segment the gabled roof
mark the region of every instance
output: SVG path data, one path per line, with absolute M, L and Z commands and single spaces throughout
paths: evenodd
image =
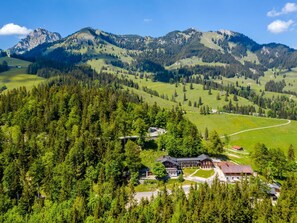
M 199 161 L 208 160 L 206 159 L 211 160 L 211 159 L 208 155 L 204 154 L 201 154 L 201 155 L 197 157 Z
M 199 162 L 199 159 L 196 157 L 192 158 L 176 158 L 177 162 L 193 161 L 193 162 L 197 161 L 195 162 Z
M 179 166 L 179 165 L 176 160 L 177 159 L 169 156 L 164 156 L 161 158 L 157 160 L 160 161 L 162 163 L 167 162 L 165 161 L 170 162 L 178 166 Z
M 228 165 L 223 165 L 222 167 L 221 165 L 222 172 L 225 174 L 242 174 L 240 173 L 247 174 L 253 174 L 253 171 L 250 165 L 234 165 L 226 166 Z
M 274 183 L 269 184 L 267 185 L 271 188 L 280 190 L 281 189 L 281 185 L 279 185 L 279 184 L 274 182 Z
M 217 166 L 221 168 L 223 166 L 229 166 L 236 165 L 236 164 L 229 161 L 222 161 L 218 163 L 217 162 Z
M 211 159 L 208 155 L 202 154 L 201 155 L 197 157 L 187 158 L 188 157 L 180 158 L 176 158 L 169 156 L 163 156 L 156 161 L 158 161 L 162 162 L 162 163 L 166 161 L 172 162 L 172 163 L 180 165 L 177 163 L 180 162 L 184 162 L 189 161 L 196 162 L 194 161 L 199 162 L 205 160 L 211 160 Z

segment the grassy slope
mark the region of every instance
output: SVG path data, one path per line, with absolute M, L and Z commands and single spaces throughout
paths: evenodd
M 207 47 L 208 47 L 212 49 L 219 50 L 223 51 L 223 49 L 218 45 L 214 43 L 211 39 L 216 39 L 214 40 L 222 39 L 222 36 L 215 32 L 204 32 L 201 37 L 201 43 Z
M 265 118 L 250 116 L 239 115 L 225 114 L 215 114 L 204 116 L 199 116 L 194 113 L 190 112 L 185 115 L 191 122 L 197 125 L 200 131 L 204 132 L 205 128 L 207 127 L 209 131 L 213 130 L 217 131 L 219 135 L 223 136 L 225 134 L 230 134 L 247 129 L 255 128 L 260 127 L 281 124 L 286 123 L 286 121 L 277 119 Z
M 170 109 L 175 106 L 180 102 L 183 108 L 186 112 L 185 118 L 186 117 L 196 125 L 203 135 L 206 127 L 210 130 L 215 130 L 222 136 L 225 134 L 231 134 L 242 130 L 286 123 L 286 121 L 284 120 L 238 115 L 226 114 L 214 114 L 205 116 L 200 114 L 198 108 L 190 107 L 188 105 L 188 101 L 183 102 L 183 88 L 181 84 L 177 87 L 176 87 L 167 83 L 155 82 L 148 80 L 137 78 L 137 79 L 132 75 L 126 75 L 139 84 L 140 88 L 139 90 L 127 87 L 125 88 L 141 96 L 147 103 L 151 105 L 155 103 L 164 108 Z M 230 146 L 235 145 L 240 145 L 244 147 L 247 152 L 252 152 L 256 143 L 263 143 L 270 147 L 280 147 L 285 152 L 290 144 L 293 144 L 296 149 L 297 147 L 297 137 L 296 136 L 297 122 L 293 122 L 289 125 L 276 128 L 253 131 L 244 133 L 230 137 Z M 220 101 L 215 100 L 218 91 L 213 90 L 212 95 L 208 95 L 208 91 L 202 89 L 202 86 L 194 84 L 194 90 L 189 90 L 189 84 L 186 85 L 186 97 L 193 102 L 198 100 L 200 95 L 203 103 L 213 108 L 220 107 L 225 104 L 224 95 Z M 158 91 L 159 94 L 167 95 L 170 100 L 171 98 L 175 90 L 176 90 L 179 96 L 176 99 L 177 103 L 154 96 L 142 91 L 142 86 L 146 86 L 151 89 Z M 253 80 L 238 78 L 228 79 L 228 81 L 235 83 L 237 79 L 242 84 L 250 84 L 254 87 L 257 86 L 259 91 L 262 86 L 259 87 Z M 243 155 L 239 154 L 238 157 L 234 156 L 228 156 L 238 163 L 250 163 L 249 155 Z M 252 103 L 247 100 L 239 97 L 238 105 L 252 105 Z M 271 97 L 278 94 L 266 92 L 265 95 Z M 225 78 L 223 83 L 228 83 Z M 229 98 L 233 98 L 233 96 L 229 96 Z M 232 154 L 232 152 L 228 152 L 228 154 Z
M 282 149 L 286 154 L 290 144 L 292 144 L 296 151 L 297 145 L 296 132 L 297 126 L 297 122 L 292 120 L 291 124 L 284 126 L 281 127 L 268 129 L 249 132 L 248 132 L 230 137 L 230 143 L 234 145 L 238 144 L 244 147 L 247 151 L 252 152 L 255 144 L 259 142 L 263 143 L 270 148 L 278 148 Z
M 245 79 L 244 77 L 236 78 L 223 78 L 223 82 L 219 81 L 216 82 L 222 83 L 226 86 L 229 82 L 235 84 L 237 80 L 239 85 L 244 86 L 249 86 L 254 90 L 259 93 L 265 90 L 265 85 L 268 81 L 273 80 L 279 82 L 277 81 L 285 80 L 286 84 L 285 88 L 283 89 L 286 91 L 293 91 L 297 92 L 297 68 L 295 68 L 291 70 L 293 71 L 287 72 L 282 72 L 278 75 L 274 76 L 272 70 L 267 70 L 269 71 L 265 72 L 265 76 L 259 78 L 260 84 L 256 84 L 255 80 L 249 79 Z M 291 97 L 293 100 L 297 101 L 297 97 L 282 93 L 270 92 L 266 91 L 264 97 L 268 97 L 270 98 L 284 95 L 285 96 Z M 287 76 L 285 77 L 285 79 L 283 75 Z
M 190 90 L 190 84 L 186 84 L 186 91 L 185 93 L 188 100 L 184 102 L 183 99 L 184 98 L 183 85 L 179 84 L 176 88 L 175 84 L 171 84 L 160 82 L 154 82 L 149 79 L 148 80 L 137 78 L 137 79 L 132 75 L 126 75 L 135 82 L 139 84 L 141 90 L 145 86 L 153 90 L 156 90 L 160 95 L 162 94 L 167 95 L 170 100 L 175 91 L 177 92 L 178 96 L 175 98 L 176 102 L 180 102 L 187 110 L 192 111 L 199 111 L 199 109 L 197 108 L 187 106 L 189 99 L 192 103 L 192 106 L 195 101 L 198 102 L 199 97 L 201 97 L 204 104 L 214 109 L 216 109 L 228 104 L 224 99 L 225 92 L 221 92 L 216 90 L 212 90 L 212 94 L 210 95 L 208 94 L 208 90 L 203 90 L 203 86 L 199 84 L 193 84 L 194 89 Z M 238 97 L 238 105 L 254 105 L 246 99 Z M 217 94 L 220 94 L 221 100 L 216 100 Z M 229 99 L 233 99 L 232 93 L 229 97 Z M 162 106 L 162 104 L 159 105 Z
M 5 85 L 9 91 L 9 89 L 17 88 L 23 86 L 24 86 L 28 89 L 32 88 L 35 85 L 37 85 L 44 80 L 44 79 L 35 75 L 31 75 L 26 73 L 26 68 L 30 63 L 30 62 L 18 59 L 6 57 L 2 58 L 0 58 L 0 62 L 5 61 L 3 60 L 7 61 L 8 65 L 11 66 L 22 66 L 22 68 L 10 68 L 10 70 L 5 72 L 0 73 L 0 85 Z
M 228 65 L 223 63 L 217 62 L 210 63 L 204 62 L 201 60 L 203 59 L 195 56 L 194 57 L 182 59 L 171 65 L 166 67 L 166 69 L 177 69 L 181 67 L 179 66 L 194 66 L 198 65 L 205 66 L 224 66 Z
M 27 67 L 30 63 L 30 62 L 23 60 L 18 59 L 9 57 L 2 57 L 0 58 L 0 62 L 1 64 L 4 60 L 5 61 L 7 62 L 9 66 L 18 66 Z
M 195 124 L 203 135 L 206 127 L 211 131 L 215 130 L 222 136 L 225 134 L 231 134 L 242 130 L 286 123 L 288 121 L 284 120 L 241 115 L 223 114 L 214 114 L 205 116 L 193 111 L 187 111 L 185 117 Z M 248 151 L 252 151 L 256 143 L 263 143 L 270 147 L 281 147 L 285 152 L 290 144 L 293 144 L 296 149 L 297 147 L 297 138 L 296 136 L 297 122 L 292 121 L 290 125 L 275 128 L 253 131 L 244 133 L 230 137 L 230 145 L 241 145 Z M 177 104 L 148 94 L 142 91 L 129 88 L 133 92 L 141 95 L 145 101 L 152 105 L 155 102 L 162 107 L 170 109 Z M 190 108 L 188 106 L 184 106 L 185 109 Z

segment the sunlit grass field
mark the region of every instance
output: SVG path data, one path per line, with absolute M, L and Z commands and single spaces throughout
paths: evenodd
M 3 57 L 1 58 L 0 59 L 0 64 L 4 61 L 6 61 L 10 67 L 8 71 L 0 73 L 0 86 L 6 86 L 8 90 L 21 87 L 21 86 L 25 86 L 27 89 L 31 89 L 34 85 L 36 86 L 43 81 L 44 81 L 44 78 L 42 78 L 36 75 L 27 74 L 27 67 L 30 63 L 30 62 L 18 59 L 7 57 Z M 21 68 L 17 68 L 12 66 L 21 66 Z

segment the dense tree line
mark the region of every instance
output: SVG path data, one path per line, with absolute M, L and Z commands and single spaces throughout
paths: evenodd
M 265 91 L 277 92 L 282 93 L 284 88 L 286 85 L 285 81 L 284 80 L 277 82 L 276 82 L 272 80 L 268 81 L 265 85 Z
M 4 51 L 0 49 L 0 57 L 6 57 L 7 55 L 8 54 Z
M 275 179 L 283 179 L 288 173 L 289 172 L 296 172 L 297 170 L 297 165 L 295 161 L 295 157 L 294 150 L 293 146 L 291 144 L 288 150 L 288 156 L 286 156 L 282 150 L 278 148 L 268 148 L 263 144 L 257 144 L 254 149 L 254 151 L 252 154 L 252 159 L 253 159 L 257 169 L 259 173 L 266 177 L 266 179 L 270 180 Z
M 5 61 L 3 61 L 1 65 L 0 63 L 0 72 L 4 72 L 9 70 L 9 67 L 7 62 Z

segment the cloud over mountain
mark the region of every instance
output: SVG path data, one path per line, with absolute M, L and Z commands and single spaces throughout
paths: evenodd
M 0 35 L 25 35 L 29 34 L 32 30 L 25 27 L 24 26 L 20 26 L 16 24 L 13 23 L 9 23 L 5 25 L 0 29 Z
M 281 11 L 276 11 L 278 10 L 273 9 L 267 13 L 267 16 L 272 17 L 274 17 L 287 14 L 295 12 L 297 12 L 297 4 L 295 3 L 291 3 L 289 2 L 285 4 Z
M 294 21 L 292 20 L 285 21 L 281 20 L 276 20 L 274 21 L 267 26 L 268 31 L 272 33 L 277 34 L 285 32 L 289 30 L 292 26 L 294 23 Z

